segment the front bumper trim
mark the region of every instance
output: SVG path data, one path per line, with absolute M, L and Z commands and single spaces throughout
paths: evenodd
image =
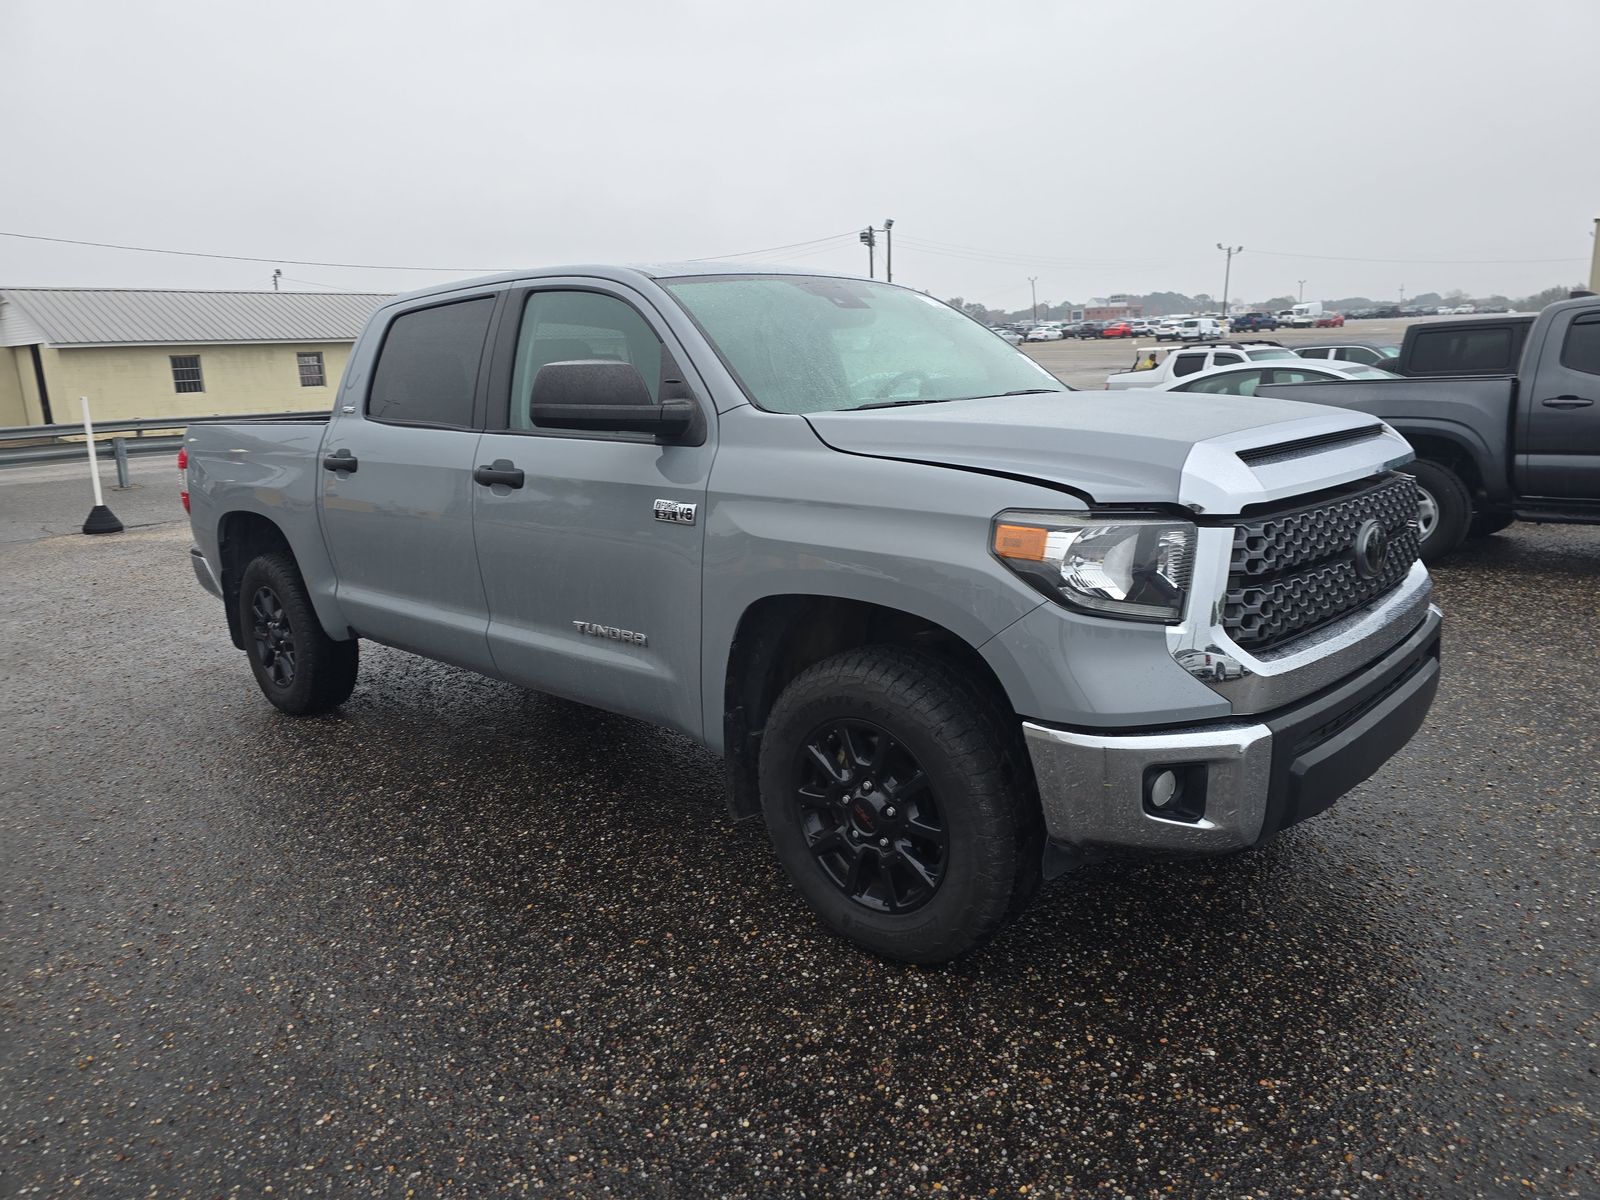
M 1215 854 L 1250 846 L 1322 810 L 1372 774 L 1408 741 L 1424 721 L 1438 686 L 1441 612 L 1430 605 L 1422 623 L 1390 652 L 1319 696 L 1264 717 L 1125 734 L 1062 729 L 1025 721 L 1023 726 L 1050 839 L 1070 847 L 1173 854 Z M 1152 768 L 1204 766 L 1206 773 L 1205 808 L 1196 821 L 1157 816 L 1145 810 L 1143 792 L 1146 772 Z

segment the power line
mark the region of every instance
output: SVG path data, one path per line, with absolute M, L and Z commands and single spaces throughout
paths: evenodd
M 449 267 L 329 262 L 270 257 L 248 256 L 166 249 L 1 231 L 0 236 L 44 242 L 148 253 L 233 261 L 353 269 L 405 270 L 456 273 L 486 273 L 505 268 L 465 267 Z
M 1377 258 L 1370 258 L 1351 256 L 1340 256 L 1252 250 L 1247 253 L 1283 258 L 1351 262 L 1390 264 L 1451 265 L 1518 265 L 1587 262 L 1586 258 L 1497 259 L 1489 260 Z
M 758 256 L 778 251 L 810 246 L 855 236 L 856 231 L 852 230 L 840 234 L 783 245 L 722 255 L 700 256 L 690 261 L 714 261 Z

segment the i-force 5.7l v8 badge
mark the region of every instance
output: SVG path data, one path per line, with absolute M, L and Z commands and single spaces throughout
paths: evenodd
M 658 498 L 654 502 L 653 513 L 655 520 L 664 522 L 691 525 L 695 524 L 697 505 L 693 503 L 687 503 Z

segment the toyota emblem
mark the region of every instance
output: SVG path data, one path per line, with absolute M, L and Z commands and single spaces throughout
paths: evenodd
M 1354 562 L 1358 575 L 1369 580 L 1380 574 L 1387 562 L 1390 541 L 1388 532 L 1377 520 L 1369 519 L 1358 529 L 1354 543 Z

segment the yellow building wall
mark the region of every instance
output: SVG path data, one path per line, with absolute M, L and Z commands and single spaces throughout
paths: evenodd
M 31 362 L 28 358 L 26 349 L 18 350 L 14 348 L 0 348 L 0 426 L 26 425 L 40 423 L 30 414 L 18 369 L 25 364 L 31 374 Z
M 53 412 L 59 423 L 79 420 L 79 396 L 87 395 L 96 421 L 123 419 L 321 410 L 330 408 L 353 343 L 344 342 L 139 347 L 43 348 L 42 355 Z M 179 393 L 175 389 L 170 357 L 176 355 L 199 355 L 204 391 Z M 323 353 L 325 386 L 301 387 L 296 354 L 311 351 Z

